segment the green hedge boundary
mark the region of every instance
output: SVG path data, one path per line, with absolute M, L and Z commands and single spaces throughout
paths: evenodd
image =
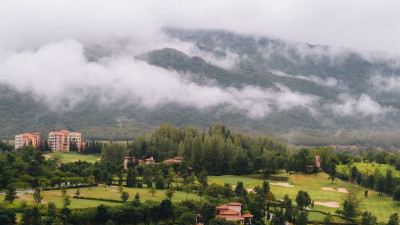
M 73 198 L 78 199 L 94 200 L 99 201 L 113 202 L 116 203 L 125 203 L 121 200 L 111 199 L 101 198 L 89 197 L 77 196 L 73 196 Z

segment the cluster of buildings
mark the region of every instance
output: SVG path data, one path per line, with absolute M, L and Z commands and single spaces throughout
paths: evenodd
M 124 160 L 124 167 L 127 171 L 128 167 L 129 162 L 130 163 L 139 164 L 155 164 L 156 162 L 154 158 L 152 157 L 145 159 L 146 160 L 137 159 L 134 157 L 125 157 Z M 180 163 L 184 160 L 183 159 L 182 157 L 175 157 L 173 158 L 164 160 L 162 163 L 169 164 L 176 163 Z
M 72 143 L 75 144 L 79 151 L 81 150 L 84 143 L 82 143 L 82 137 L 81 133 L 77 132 L 71 132 L 67 130 L 59 130 L 61 131 L 56 131 L 48 133 L 48 144 L 53 152 L 69 152 Z M 15 149 L 20 148 L 26 145 L 32 145 L 38 148 L 40 141 L 40 133 L 24 133 L 15 136 Z

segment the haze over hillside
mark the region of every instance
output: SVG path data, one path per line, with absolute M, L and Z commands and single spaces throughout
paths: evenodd
M 400 70 L 399 57 L 392 53 L 378 52 L 333 46 L 308 44 L 309 36 L 304 34 L 297 37 L 284 34 L 267 23 L 268 29 L 245 28 L 234 25 L 236 8 L 227 8 L 227 15 L 232 21 L 223 18 L 214 27 L 210 21 L 199 24 L 196 15 L 189 16 L 193 27 L 178 20 L 166 20 L 171 17 L 158 13 L 154 16 L 165 22 L 160 24 L 128 7 L 117 16 L 102 11 L 106 20 L 91 17 L 82 22 L 72 17 L 72 22 L 62 17 L 77 6 L 67 4 L 64 11 L 57 15 L 53 12 L 47 12 L 55 21 L 65 25 L 66 31 L 52 27 L 46 21 L 21 19 L 15 21 L 15 27 L 3 20 L 4 31 L 17 30 L 0 39 L 0 138 L 8 139 L 21 132 L 44 132 L 57 129 L 81 130 L 85 138 L 108 139 L 130 139 L 135 135 L 149 131 L 163 122 L 170 122 L 174 125 L 206 127 L 221 121 L 230 129 L 254 133 L 264 133 L 284 139 L 295 144 L 349 144 L 400 145 L 400 141 L 397 134 L 400 129 L 399 115 L 400 111 Z M 42 28 L 43 33 L 23 29 L 27 24 Z M 328 37 L 317 39 L 319 43 L 340 43 Z M 376 48 L 351 42 L 350 46 L 371 50 Z M 378 49 L 389 49 L 384 43 L 380 43 Z M 363 10 L 368 11 L 373 7 L 367 4 Z M 260 16 L 260 20 L 267 20 L 273 17 L 264 17 Z M 14 18 L 12 13 L 4 12 L 10 18 Z M 96 8 L 88 10 L 93 13 L 100 9 Z M 154 4 L 149 2 L 145 11 Z

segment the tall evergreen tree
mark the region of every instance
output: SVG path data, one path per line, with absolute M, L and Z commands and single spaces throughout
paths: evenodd
M 16 190 L 12 185 L 8 185 L 10 186 L 7 186 L 6 190 L 6 194 L 4 200 L 5 201 L 14 202 L 15 199 L 18 198 Z

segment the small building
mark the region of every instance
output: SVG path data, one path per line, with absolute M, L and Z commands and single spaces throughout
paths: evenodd
M 154 164 L 155 163 L 155 159 L 152 157 L 145 159 L 145 164 Z
M 27 145 L 33 145 L 36 149 L 39 145 L 40 141 L 40 133 L 22 133 L 24 134 L 15 135 L 15 149 L 17 149 Z
M 183 161 L 183 157 L 175 157 L 173 158 L 164 160 L 163 163 L 168 164 L 177 163 L 181 163 Z
M 222 205 L 216 207 L 216 216 L 219 217 L 227 219 L 225 220 L 237 221 L 241 223 L 242 224 L 251 224 L 251 220 L 254 216 L 250 214 L 246 214 L 242 215 L 241 210 L 242 204 L 238 202 L 230 202 L 230 203 Z
M 134 157 L 124 157 L 124 169 L 126 170 L 128 169 L 128 165 L 129 163 L 138 164 L 155 164 L 155 159 L 152 157 L 149 158 L 144 160 L 138 159 L 137 159 Z
M 307 166 L 307 170 L 310 171 L 317 170 L 318 172 L 321 168 L 321 161 L 320 156 L 316 155 L 314 158 L 314 165 L 309 165 Z

